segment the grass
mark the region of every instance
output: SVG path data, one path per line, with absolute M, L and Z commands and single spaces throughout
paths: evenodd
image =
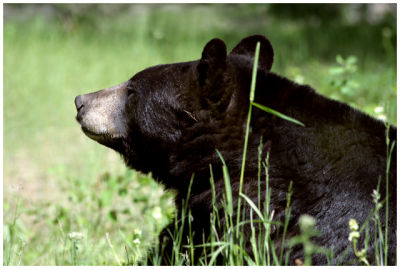
M 133 264 L 147 255 L 147 250 L 154 241 L 154 234 L 158 234 L 169 221 L 173 214 L 174 210 L 171 193 L 163 193 L 150 176 L 141 175 L 128 170 L 125 175 L 116 177 L 106 174 L 99 176 L 93 184 L 82 183 L 82 179 L 71 179 L 63 184 L 63 188 L 68 194 L 57 202 L 42 204 L 39 212 L 23 212 L 30 209 L 16 208 L 20 212 L 13 215 L 11 223 L 5 222 L 4 231 L 4 261 L 5 265 L 24 263 L 25 259 L 29 259 L 32 265 L 41 264 L 70 265 L 97 265 L 118 264 L 120 260 L 127 264 Z M 24 218 L 18 215 L 22 213 L 34 215 L 31 224 L 40 226 L 42 230 L 38 230 L 23 223 Z M 21 257 L 17 254 L 21 251 L 25 255 Z M 27 256 L 34 254 L 38 256 Z
M 344 24 L 326 25 L 325 31 L 316 31 L 314 26 L 292 20 L 286 20 L 270 11 L 269 5 L 233 5 L 157 6 L 139 5 L 121 6 L 121 12 L 106 16 L 98 11 L 67 13 L 63 13 L 62 5 L 58 5 L 54 17 L 47 17 L 39 13 L 24 20 L 9 18 L 4 22 L 4 86 L 4 140 L 3 263 L 9 265 L 70 265 L 74 264 L 101 265 L 136 264 L 145 254 L 159 232 L 173 214 L 172 194 L 163 192 L 163 188 L 155 183 L 150 176 L 128 171 L 115 153 L 97 144 L 83 135 L 74 119 L 76 112 L 72 101 L 76 95 L 108 87 L 126 80 L 137 72 L 151 65 L 198 59 L 205 43 L 215 36 L 226 41 L 228 48 L 232 48 L 241 38 L 254 33 L 266 34 L 275 48 L 275 58 L 272 70 L 297 81 L 311 85 L 323 94 L 342 100 L 375 116 L 385 116 L 391 124 L 396 122 L 396 72 L 392 46 L 385 29 L 395 33 L 395 25 L 348 26 Z M 344 80 L 343 76 L 330 74 L 331 69 L 341 65 L 335 60 L 338 54 L 357 57 L 357 71 L 351 74 L 351 79 L 358 83 L 349 94 L 331 83 L 336 80 Z M 225 255 L 227 261 L 242 261 L 248 258 L 229 255 L 229 248 L 240 254 L 240 248 L 225 245 L 214 238 L 209 247 Z M 285 261 L 279 252 L 262 262 L 260 252 L 257 262 L 268 264 Z M 333 47 L 332 39 L 349 40 Z M 177 264 L 188 262 L 177 254 L 175 260 Z M 259 248 L 267 253 L 269 244 Z M 263 217 L 268 221 L 270 212 Z M 215 254 L 209 261 L 215 262 Z M 267 221 L 265 237 L 269 228 Z

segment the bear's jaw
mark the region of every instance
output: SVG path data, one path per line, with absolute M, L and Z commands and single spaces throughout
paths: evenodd
M 107 133 L 97 133 L 90 130 L 83 126 L 81 126 L 81 128 L 85 135 L 94 140 L 100 143 L 101 142 L 105 142 L 110 141 L 114 139 L 122 138 L 122 136 L 120 135 L 114 136 L 116 135 L 111 135 Z
M 122 144 L 124 139 L 124 137 L 120 136 L 112 136 L 108 134 L 104 133 L 100 134 L 91 132 L 91 131 L 83 127 L 81 127 L 82 130 L 86 136 L 102 145 L 115 150 L 121 153 L 121 149 L 123 148 Z

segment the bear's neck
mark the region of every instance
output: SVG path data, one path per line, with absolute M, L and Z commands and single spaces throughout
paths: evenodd
M 380 154 L 385 154 L 385 125 L 361 112 L 354 109 L 343 103 L 329 99 L 318 94 L 310 87 L 300 85 L 272 73 L 259 72 L 255 96 L 255 102 L 276 110 L 303 123 L 304 127 L 272 115 L 254 107 L 251 122 L 251 129 L 248 146 L 246 162 L 246 175 L 252 175 L 257 174 L 258 166 L 258 149 L 261 137 L 263 141 L 262 152 L 262 161 L 270 154 L 271 168 L 269 172 L 277 177 L 297 174 L 298 167 L 303 167 L 305 173 L 309 172 L 322 171 L 329 168 L 324 164 L 339 160 L 351 150 L 362 150 L 364 142 L 369 140 L 376 141 Z M 216 151 L 218 149 L 227 164 L 232 182 L 239 180 L 242 161 L 245 130 L 249 103 L 244 96 L 248 94 L 249 78 L 241 85 L 243 94 L 237 94 L 240 111 L 235 111 L 226 117 L 216 125 L 203 123 L 198 126 L 208 133 L 200 132 L 198 137 L 190 137 L 191 141 L 182 141 L 182 146 L 173 155 L 170 159 L 167 187 L 174 188 L 185 194 L 191 178 L 194 174 L 192 193 L 201 192 L 210 188 L 210 166 L 216 180 L 222 177 L 221 160 Z M 391 140 L 396 137 L 396 129 L 391 126 L 390 133 Z M 312 167 L 308 167 L 306 163 L 317 163 Z M 188 172 L 188 167 L 193 169 Z
M 323 192 L 319 186 L 326 186 L 331 183 L 338 184 L 346 179 L 346 184 L 355 186 L 361 189 L 370 190 L 376 188 L 378 179 L 385 177 L 386 164 L 378 161 L 386 158 L 386 136 L 387 128 L 384 123 L 373 118 L 341 102 L 330 99 L 318 94 L 308 86 L 302 86 L 274 74 L 270 73 L 260 77 L 256 93 L 256 102 L 276 110 L 303 123 L 304 127 L 289 121 L 270 115 L 256 108 L 252 121 L 254 138 L 263 136 L 263 140 L 268 142 L 263 147 L 263 152 L 270 151 L 271 176 L 277 178 L 307 178 L 307 175 L 315 175 L 315 192 Z M 396 127 L 389 126 L 389 137 L 391 142 L 396 139 Z M 391 175 L 396 175 L 396 154 L 392 155 Z M 264 123 L 273 123 L 266 137 Z M 395 177 L 391 176 L 390 185 L 395 186 Z M 331 173 L 335 166 L 344 168 Z M 369 182 L 365 182 L 365 178 L 372 178 L 376 179 Z M 256 151 L 257 143 L 253 143 L 253 151 Z M 253 163 L 248 164 L 256 169 Z M 334 174 L 334 178 L 326 176 Z M 252 163 L 257 159 L 253 157 Z M 371 193 L 365 193 L 368 197 Z

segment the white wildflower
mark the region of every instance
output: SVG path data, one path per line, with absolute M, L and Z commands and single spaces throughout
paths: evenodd
M 353 231 L 357 231 L 359 228 L 359 226 L 356 220 L 354 219 L 350 219 L 349 224 L 350 230 Z
M 152 214 L 153 218 L 157 220 L 161 219 L 162 215 L 161 212 L 161 208 L 157 206 L 157 207 L 154 208 Z
M 68 238 L 71 240 L 81 240 L 83 238 L 83 234 L 80 232 L 72 232 L 68 234 Z
M 294 79 L 296 83 L 303 84 L 304 82 L 304 77 L 301 75 L 296 75 Z
M 349 236 L 348 240 L 352 242 L 354 238 L 355 239 L 358 239 L 360 237 L 360 233 L 358 231 L 354 231 L 350 233 Z
M 378 115 L 377 118 L 383 121 L 386 121 L 387 118 L 386 115 L 382 114 L 380 115 Z
M 381 106 L 377 106 L 376 108 L 375 106 L 374 112 L 377 114 L 379 114 L 383 112 L 384 110 L 385 109 Z
M 315 226 L 316 222 L 314 218 L 312 216 L 305 214 L 303 215 L 301 215 L 299 221 L 300 227 L 302 231 L 306 231 L 311 229 Z
M 378 204 L 378 203 L 380 199 L 380 194 L 377 190 L 373 190 L 372 196 L 373 200 L 374 203 L 377 204 Z

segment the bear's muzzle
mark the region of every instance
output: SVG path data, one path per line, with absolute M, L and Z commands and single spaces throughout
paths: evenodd
M 86 135 L 97 142 L 104 143 L 110 140 L 121 138 L 126 136 L 126 121 L 123 116 L 127 95 L 126 87 L 129 82 L 125 82 L 116 86 L 91 93 L 77 96 L 74 101 L 77 111 L 76 119 L 80 124 L 82 129 Z

